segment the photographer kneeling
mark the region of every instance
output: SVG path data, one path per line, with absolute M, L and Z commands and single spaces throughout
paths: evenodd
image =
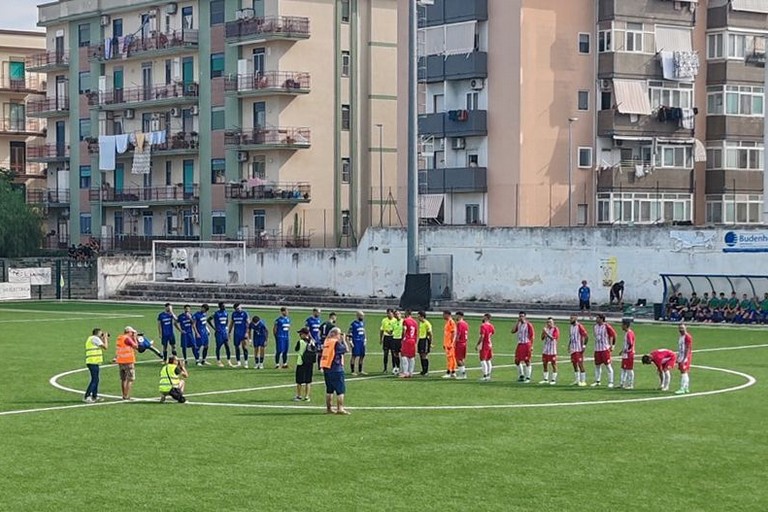
M 186 398 L 183 395 L 185 384 L 184 378 L 188 378 L 188 373 L 182 361 L 178 360 L 175 356 L 169 356 L 167 364 L 163 365 L 160 371 L 159 390 L 161 396 L 160 401 L 163 404 L 168 396 L 180 403 L 186 402 Z

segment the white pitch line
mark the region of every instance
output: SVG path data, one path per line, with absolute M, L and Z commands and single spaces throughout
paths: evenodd
M 120 403 L 127 403 L 122 401 L 111 401 L 107 402 L 90 403 L 86 403 L 63 406 L 58 406 L 42 408 L 20 410 L 4 411 L 0 412 L 0 416 L 13 415 L 17 415 L 36 412 L 53 411 L 80 408 L 109 405 Z

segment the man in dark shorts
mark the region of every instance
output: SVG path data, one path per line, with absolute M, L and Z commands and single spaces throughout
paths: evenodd
M 582 280 L 581 286 L 578 290 L 579 308 L 581 312 L 588 311 L 590 310 L 591 291 L 588 285 L 586 280 Z
M 382 373 L 387 373 L 389 354 L 391 350 L 394 318 L 394 312 L 390 307 L 386 311 L 386 316 L 382 319 L 380 329 L 380 343 L 382 347 L 383 355 L 383 369 Z M 394 353 L 393 356 L 393 368 L 394 366 Z
M 420 375 L 424 376 L 428 376 L 429 372 L 429 361 L 428 357 L 431 350 L 433 336 L 432 325 L 427 319 L 425 311 L 418 311 L 418 322 L 419 326 L 418 331 L 418 344 L 417 346 L 421 364 L 421 370 Z
M 330 414 L 334 413 L 344 415 L 350 414 L 344 407 L 344 400 L 346 389 L 345 385 L 344 364 L 344 354 L 351 350 L 340 329 L 335 326 L 330 332 L 324 343 L 321 359 L 321 366 L 323 369 L 326 388 L 326 413 Z M 332 397 L 336 393 L 336 410 L 332 410 Z
M 395 375 L 399 375 L 401 368 L 401 352 L 403 336 L 403 320 L 401 312 L 395 309 L 392 324 L 392 339 L 390 344 L 390 348 L 392 355 L 393 367 L 391 372 Z
M 310 394 L 315 356 L 315 344 L 314 340 L 311 336 L 311 330 L 307 327 L 303 327 L 298 332 L 300 338 L 295 345 L 295 351 L 298 355 L 295 372 L 296 394 L 293 401 L 310 401 Z

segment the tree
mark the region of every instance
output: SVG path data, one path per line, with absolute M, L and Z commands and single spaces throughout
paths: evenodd
M 0 169 L 0 257 L 20 257 L 34 255 L 39 251 L 43 238 L 43 215 L 39 208 L 26 203 L 24 195 L 24 188 L 13 184 L 13 173 L 4 169 Z

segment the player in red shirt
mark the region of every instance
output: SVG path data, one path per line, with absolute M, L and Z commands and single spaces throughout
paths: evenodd
M 578 314 L 571 314 L 570 319 L 569 346 L 570 357 L 575 375 L 575 380 L 571 385 L 585 387 L 586 385 L 586 373 L 584 365 L 584 353 L 588 339 L 588 334 L 585 328 L 578 320 Z
M 672 351 L 668 349 L 658 349 L 642 357 L 642 363 L 646 365 L 654 364 L 656 366 L 660 383 L 659 389 L 663 391 L 668 391 L 671 378 L 671 370 L 675 365 L 678 356 Z
M 415 369 L 415 361 L 418 332 L 418 323 L 412 316 L 412 312 L 406 309 L 403 324 L 403 338 L 401 350 L 401 367 L 400 378 L 411 378 Z
M 493 353 L 492 346 L 492 337 L 495 332 L 495 328 L 491 323 L 491 314 L 484 314 L 480 328 L 480 334 L 476 348 L 479 352 L 479 356 L 483 377 L 479 380 L 486 382 L 491 380 L 492 364 Z
M 634 385 L 634 367 L 635 345 L 635 335 L 633 329 L 631 329 L 631 319 L 622 319 L 622 330 L 624 333 L 624 341 L 621 354 L 622 357 L 621 368 L 620 387 L 624 389 L 633 389 Z
M 457 379 L 466 379 L 466 371 L 465 362 L 467 350 L 467 345 L 469 330 L 468 323 L 465 321 L 463 312 L 459 311 L 456 314 L 456 338 L 455 355 L 457 363 Z
M 678 327 L 679 334 L 677 359 L 678 361 L 678 368 L 681 373 L 681 384 L 679 389 L 675 394 L 684 394 L 689 393 L 690 375 L 690 370 L 692 355 L 692 346 L 693 340 L 691 334 L 687 332 L 687 326 L 681 323 Z
M 518 321 L 512 332 L 517 335 L 517 343 L 515 355 L 515 364 L 518 369 L 518 382 L 523 382 L 530 383 L 531 379 L 531 368 L 532 346 L 535 333 L 533 325 L 527 320 L 525 311 L 520 311 Z
M 614 376 L 614 372 L 612 367 L 611 354 L 616 341 L 616 333 L 612 326 L 605 322 L 605 315 L 599 312 L 596 316 L 596 322 L 594 326 L 595 342 L 594 354 L 595 370 L 595 381 L 591 387 L 596 387 L 600 386 L 602 373 L 602 366 L 605 366 L 608 374 L 608 388 L 613 388 Z
M 557 378 L 557 343 L 559 339 L 559 328 L 555 325 L 553 317 L 549 317 L 541 335 L 543 343 L 543 350 L 542 357 L 544 378 L 538 384 L 546 384 L 555 385 Z M 547 370 L 549 365 L 551 365 L 551 371 Z

